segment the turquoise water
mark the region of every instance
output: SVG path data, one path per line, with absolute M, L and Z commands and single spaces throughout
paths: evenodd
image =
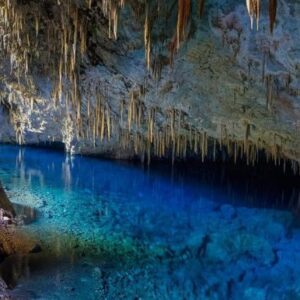
M 203 166 L 201 171 L 173 170 L 169 167 L 145 169 L 140 166 L 91 158 L 71 157 L 55 151 L 7 146 L 0 146 L 0 179 L 12 202 L 31 208 L 34 218 L 23 227 L 24 231 L 35 239 L 42 248 L 42 252 L 20 257 L 11 257 L 1 267 L 3 276 L 10 285 L 12 296 L 17 299 L 270 299 L 300 299 L 300 231 L 297 213 L 297 204 L 300 190 L 289 181 L 262 181 L 261 177 L 229 174 L 218 167 Z

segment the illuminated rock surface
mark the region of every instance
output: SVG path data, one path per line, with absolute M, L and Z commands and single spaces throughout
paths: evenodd
M 79 27 L 88 19 L 88 25 L 85 33 L 86 51 L 78 65 L 77 79 L 78 91 L 75 101 L 80 101 L 80 122 L 75 106 L 66 112 L 66 96 L 61 96 L 61 103 L 54 105 L 54 100 L 67 83 L 63 81 L 63 88 L 45 76 L 42 70 L 60 56 L 55 34 L 50 49 L 44 32 L 54 22 L 58 22 L 57 27 L 61 26 L 60 15 L 65 9 L 64 4 L 59 8 L 56 1 L 47 3 L 48 10 L 39 3 L 19 4 L 20 13 L 27 10 L 31 15 L 39 18 L 38 47 L 29 47 L 36 63 L 29 66 L 31 89 L 26 86 L 24 79 L 18 84 L 14 73 L 10 73 L 8 56 L 3 56 L 1 63 L 1 88 L 2 100 L 8 108 L 14 130 L 7 123 L 6 112 L 0 113 L 1 130 L 0 139 L 4 141 L 16 141 L 31 144 L 63 142 L 69 151 L 103 154 L 114 157 L 131 157 L 135 154 L 142 157 L 150 151 L 152 156 L 171 156 L 173 144 L 176 150 L 175 156 L 182 157 L 191 151 L 200 156 L 212 155 L 213 138 L 222 143 L 229 153 L 246 156 L 254 162 L 256 149 L 266 149 L 274 160 L 289 158 L 298 161 L 300 145 L 299 124 L 300 111 L 299 102 L 299 17 L 299 3 L 287 0 L 278 2 L 275 31 L 271 35 L 267 4 L 262 3 L 258 30 L 250 28 L 250 21 L 245 3 L 231 0 L 226 2 L 212 1 L 205 3 L 204 17 L 199 19 L 197 2 L 193 2 L 185 30 L 184 37 L 177 54 L 170 51 L 176 30 L 177 6 L 167 2 L 159 4 L 159 14 L 156 19 L 156 2 L 149 1 L 148 11 L 142 3 L 125 2 L 125 7 L 118 10 L 118 27 L 117 40 L 108 36 L 108 21 L 101 13 L 101 4 L 97 9 L 92 0 L 92 9 L 85 8 L 88 3 L 79 2 L 85 9 L 79 9 Z M 152 71 L 148 72 L 145 60 L 144 35 L 151 40 L 150 66 Z M 71 7 L 70 26 L 66 17 L 65 24 L 71 33 L 75 16 Z M 32 19 L 32 30 L 28 30 L 32 44 L 37 33 Z M 22 38 L 24 49 L 28 48 L 24 34 Z M 47 47 L 52 51 L 47 65 Z M 16 72 L 18 64 L 14 57 L 9 57 L 15 64 Z M 201 139 L 208 139 L 208 145 L 203 145 Z M 169 65 L 171 57 L 175 57 L 173 63 Z M 82 38 L 79 28 L 78 40 Z M 97 130 L 93 129 L 95 119 Z M 58 65 L 54 70 L 57 75 Z

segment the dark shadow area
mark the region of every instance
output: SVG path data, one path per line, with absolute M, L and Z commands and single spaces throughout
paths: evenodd
M 223 194 L 222 201 L 236 205 L 241 206 L 264 208 L 287 209 L 299 213 L 300 205 L 300 177 L 291 171 L 284 174 L 281 167 L 275 166 L 271 163 L 262 163 L 256 166 L 248 166 L 242 162 L 235 164 L 231 161 L 221 162 L 212 162 L 210 161 L 202 163 L 195 161 L 193 162 L 183 162 L 177 163 L 171 171 L 169 166 L 162 166 L 156 163 L 151 166 L 151 172 L 163 172 L 167 174 L 172 174 L 174 182 L 181 184 L 189 183 L 191 185 L 203 187 L 203 191 L 207 197 L 216 199 L 214 195 Z

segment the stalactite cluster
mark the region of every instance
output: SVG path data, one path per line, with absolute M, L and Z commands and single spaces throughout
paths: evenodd
M 0 0 L 0 15 L 2 22 L 1 48 L 6 52 L 10 59 L 11 72 L 19 81 L 23 80 L 28 82 L 32 80 L 30 74 L 34 64 L 40 67 L 45 73 L 50 75 L 54 81 L 53 98 L 56 102 L 60 102 L 63 97 L 67 98 L 76 109 L 80 119 L 80 108 L 81 104 L 79 86 L 79 73 L 78 69 L 86 51 L 87 43 L 87 36 L 88 14 L 82 12 L 95 9 L 99 6 L 95 1 L 87 0 L 83 2 L 70 0 L 44 4 L 37 2 L 34 6 L 15 0 Z M 178 6 L 176 32 L 170 45 L 171 59 L 179 48 L 181 43 L 187 36 L 187 27 L 191 17 L 191 0 L 177 0 Z M 102 0 L 100 5 L 102 13 L 108 19 L 108 36 L 113 39 L 117 39 L 119 11 L 125 5 L 125 0 Z M 144 7 L 145 12 L 144 31 L 144 39 L 146 62 L 149 71 L 151 67 L 151 54 L 152 49 L 151 34 L 151 25 L 150 1 L 146 0 Z M 247 5 L 252 25 L 254 17 L 259 22 L 260 0 L 247 0 Z M 272 32 L 276 16 L 276 0 L 270 0 L 270 27 Z M 161 67 L 158 59 L 153 65 L 154 73 L 159 77 Z M 200 14 L 203 14 L 204 0 L 199 0 Z M 69 95 L 64 95 L 67 89 Z
M 53 83 L 52 98 L 56 105 L 65 102 L 67 116 L 71 111 L 76 112 L 76 123 L 79 136 L 82 131 L 82 103 L 79 80 L 79 70 L 81 62 L 86 52 L 87 39 L 88 14 L 82 12 L 93 9 L 94 1 L 88 0 L 84 3 L 69 0 L 50 3 L 36 2 L 34 6 L 15 0 L 1 0 L 0 5 L 0 24 L 1 28 L 0 47 L 4 53 L 10 59 L 11 75 L 20 84 L 26 83 L 28 88 L 34 86 L 31 75 L 36 69 L 51 77 Z M 103 0 L 101 4 L 102 13 L 108 20 L 108 37 L 117 39 L 118 15 L 118 10 L 124 6 L 124 0 Z M 105 131 L 100 125 L 104 123 L 99 116 L 105 115 L 106 121 L 109 125 L 109 110 L 97 107 L 97 119 L 89 122 L 102 137 Z M 110 135 L 110 126 L 106 125 L 108 133 Z
M 213 159 L 217 159 L 217 153 L 225 149 L 228 156 L 233 158 L 235 162 L 240 158 L 245 158 L 248 163 L 255 164 L 259 158 L 258 151 L 265 146 L 262 141 L 254 141 L 251 137 L 251 124 L 247 123 L 245 127 L 244 141 L 237 141 L 236 137 L 229 137 L 225 124 L 221 126 L 221 133 L 219 139 L 210 138 L 206 128 L 196 128 L 181 109 L 171 108 L 164 112 L 158 107 L 152 107 L 145 99 L 144 94 L 145 86 L 140 90 L 131 90 L 128 99 L 120 100 L 120 111 L 114 111 L 105 88 L 98 87 L 83 91 L 80 85 L 80 66 L 86 54 L 88 32 L 89 12 L 101 8 L 102 13 L 108 22 L 107 27 L 108 37 L 112 39 L 118 39 L 119 10 L 123 8 L 126 0 L 102 0 L 100 5 L 93 0 L 77 1 L 58 1 L 45 5 L 42 1 L 36 2 L 34 7 L 18 0 L 0 0 L 0 25 L 2 34 L 0 36 L 0 47 L 10 59 L 11 74 L 20 83 L 26 82 L 28 86 L 34 86 L 31 75 L 35 68 L 46 75 L 51 77 L 53 83 L 52 98 L 56 105 L 63 105 L 66 109 L 66 125 L 74 124 L 76 131 L 77 139 L 92 140 L 96 145 L 114 140 L 118 140 L 124 149 L 134 149 L 134 153 L 149 162 L 152 156 L 160 158 L 171 157 L 173 161 L 177 158 L 185 158 L 189 156 L 198 156 L 203 162 L 208 155 Z M 147 69 L 153 71 L 154 77 L 159 78 L 162 67 L 161 61 L 153 54 L 152 29 L 153 25 L 151 5 L 150 0 L 144 2 L 144 43 Z M 188 28 L 192 12 L 192 0 L 177 0 L 178 5 L 176 29 L 169 47 L 171 55 L 171 60 L 188 34 Z M 251 20 L 251 27 L 254 19 L 259 23 L 260 5 L 260 0 L 247 0 L 247 6 Z M 271 76 L 266 76 L 267 94 L 267 106 L 270 110 L 272 103 L 272 86 L 273 80 Z M 276 15 L 276 0 L 270 0 L 270 28 L 273 32 Z M 271 158 L 277 163 L 281 162 L 281 155 L 278 143 L 274 143 L 275 147 L 271 151 Z M 18 142 L 22 143 L 22 125 L 16 129 Z M 205 0 L 199 0 L 199 13 L 203 15 Z M 30 105 L 34 105 L 33 100 Z
M 10 119 L 11 124 L 13 124 L 16 136 L 15 137 L 17 143 L 21 145 L 25 142 L 23 133 L 26 127 L 26 120 L 23 121 L 25 122 L 20 122 L 19 119 L 19 111 L 18 111 L 13 103 L 16 101 L 23 101 L 19 97 L 18 93 L 12 91 L 9 93 L 9 97 L 7 97 L 7 96 L 4 92 L 0 91 L 0 105 L 4 106 L 7 110 L 9 119 Z
M 206 129 L 202 127 L 194 127 L 184 111 L 175 108 L 164 110 L 158 107 L 148 106 L 144 100 L 143 95 L 139 89 L 131 92 L 128 101 L 122 101 L 120 107 L 120 117 L 121 121 L 113 119 L 114 124 L 113 128 L 120 127 L 116 131 L 119 135 L 120 144 L 124 150 L 133 150 L 136 156 L 140 157 L 142 161 L 146 160 L 149 164 L 152 157 L 159 158 L 170 158 L 173 162 L 177 159 L 198 158 L 203 162 L 207 159 L 214 160 L 222 158 L 228 159 L 232 159 L 236 164 L 238 160 L 243 160 L 249 165 L 256 165 L 261 159 L 261 149 L 267 149 L 267 144 L 264 140 L 253 138 L 251 131 L 252 124 L 248 122 L 245 123 L 245 127 L 244 140 L 238 140 L 236 136 L 230 136 L 226 124 L 220 124 L 220 134 L 218 138 L 210 137 Z M 270 150 L 265 151 L 265 156 L 267 161 L 273 161 L 275 165 L 282 166 L 284 172 L 289 160 L 285 158 L 282 151 L 286 141 L 279 134 L 274 134 L 274 143 Z M 291 166 L 295 173 L 300 171 L 298 163 L 294 162 Z
M 260 13 L 261 7 L 261 0 L 246 0 L 246 4 L 251 24 L 251 29 L 253 29 L 254 18 L 256 20 L 257 30 L 259 26 Z M 269 0 L 269 10 L 270 28 L 270 32 L 272 33 L 274 28 L 275 20 L 276 22 L 277 4 L 277 0 Z

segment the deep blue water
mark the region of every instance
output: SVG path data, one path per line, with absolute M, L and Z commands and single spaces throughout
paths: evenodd
M 0 271 L 12 288 L 12 295 L 18 299 L 296 299 L 300 294 L 300 232 L 298 227 L 297 206 L 300 193 L 293 180 L 267 179 L 259 173 L 240 174 L 223 169 L 218 165 L 195 166 L 191 169 L 183 168 L 173 169 L 169 166 L 146 168 L 133 164 L 81 157 L 70 157 L 57 151 L 7 146 L 0 146 L 0 179 L 12 202 L 29 207 L 36 215 L 34 220 L 21 228 L 29 235 L 36 239 L 43 249 L 41 253 L 31 254 L 25 257 L 12 257 L 3 264 Z

